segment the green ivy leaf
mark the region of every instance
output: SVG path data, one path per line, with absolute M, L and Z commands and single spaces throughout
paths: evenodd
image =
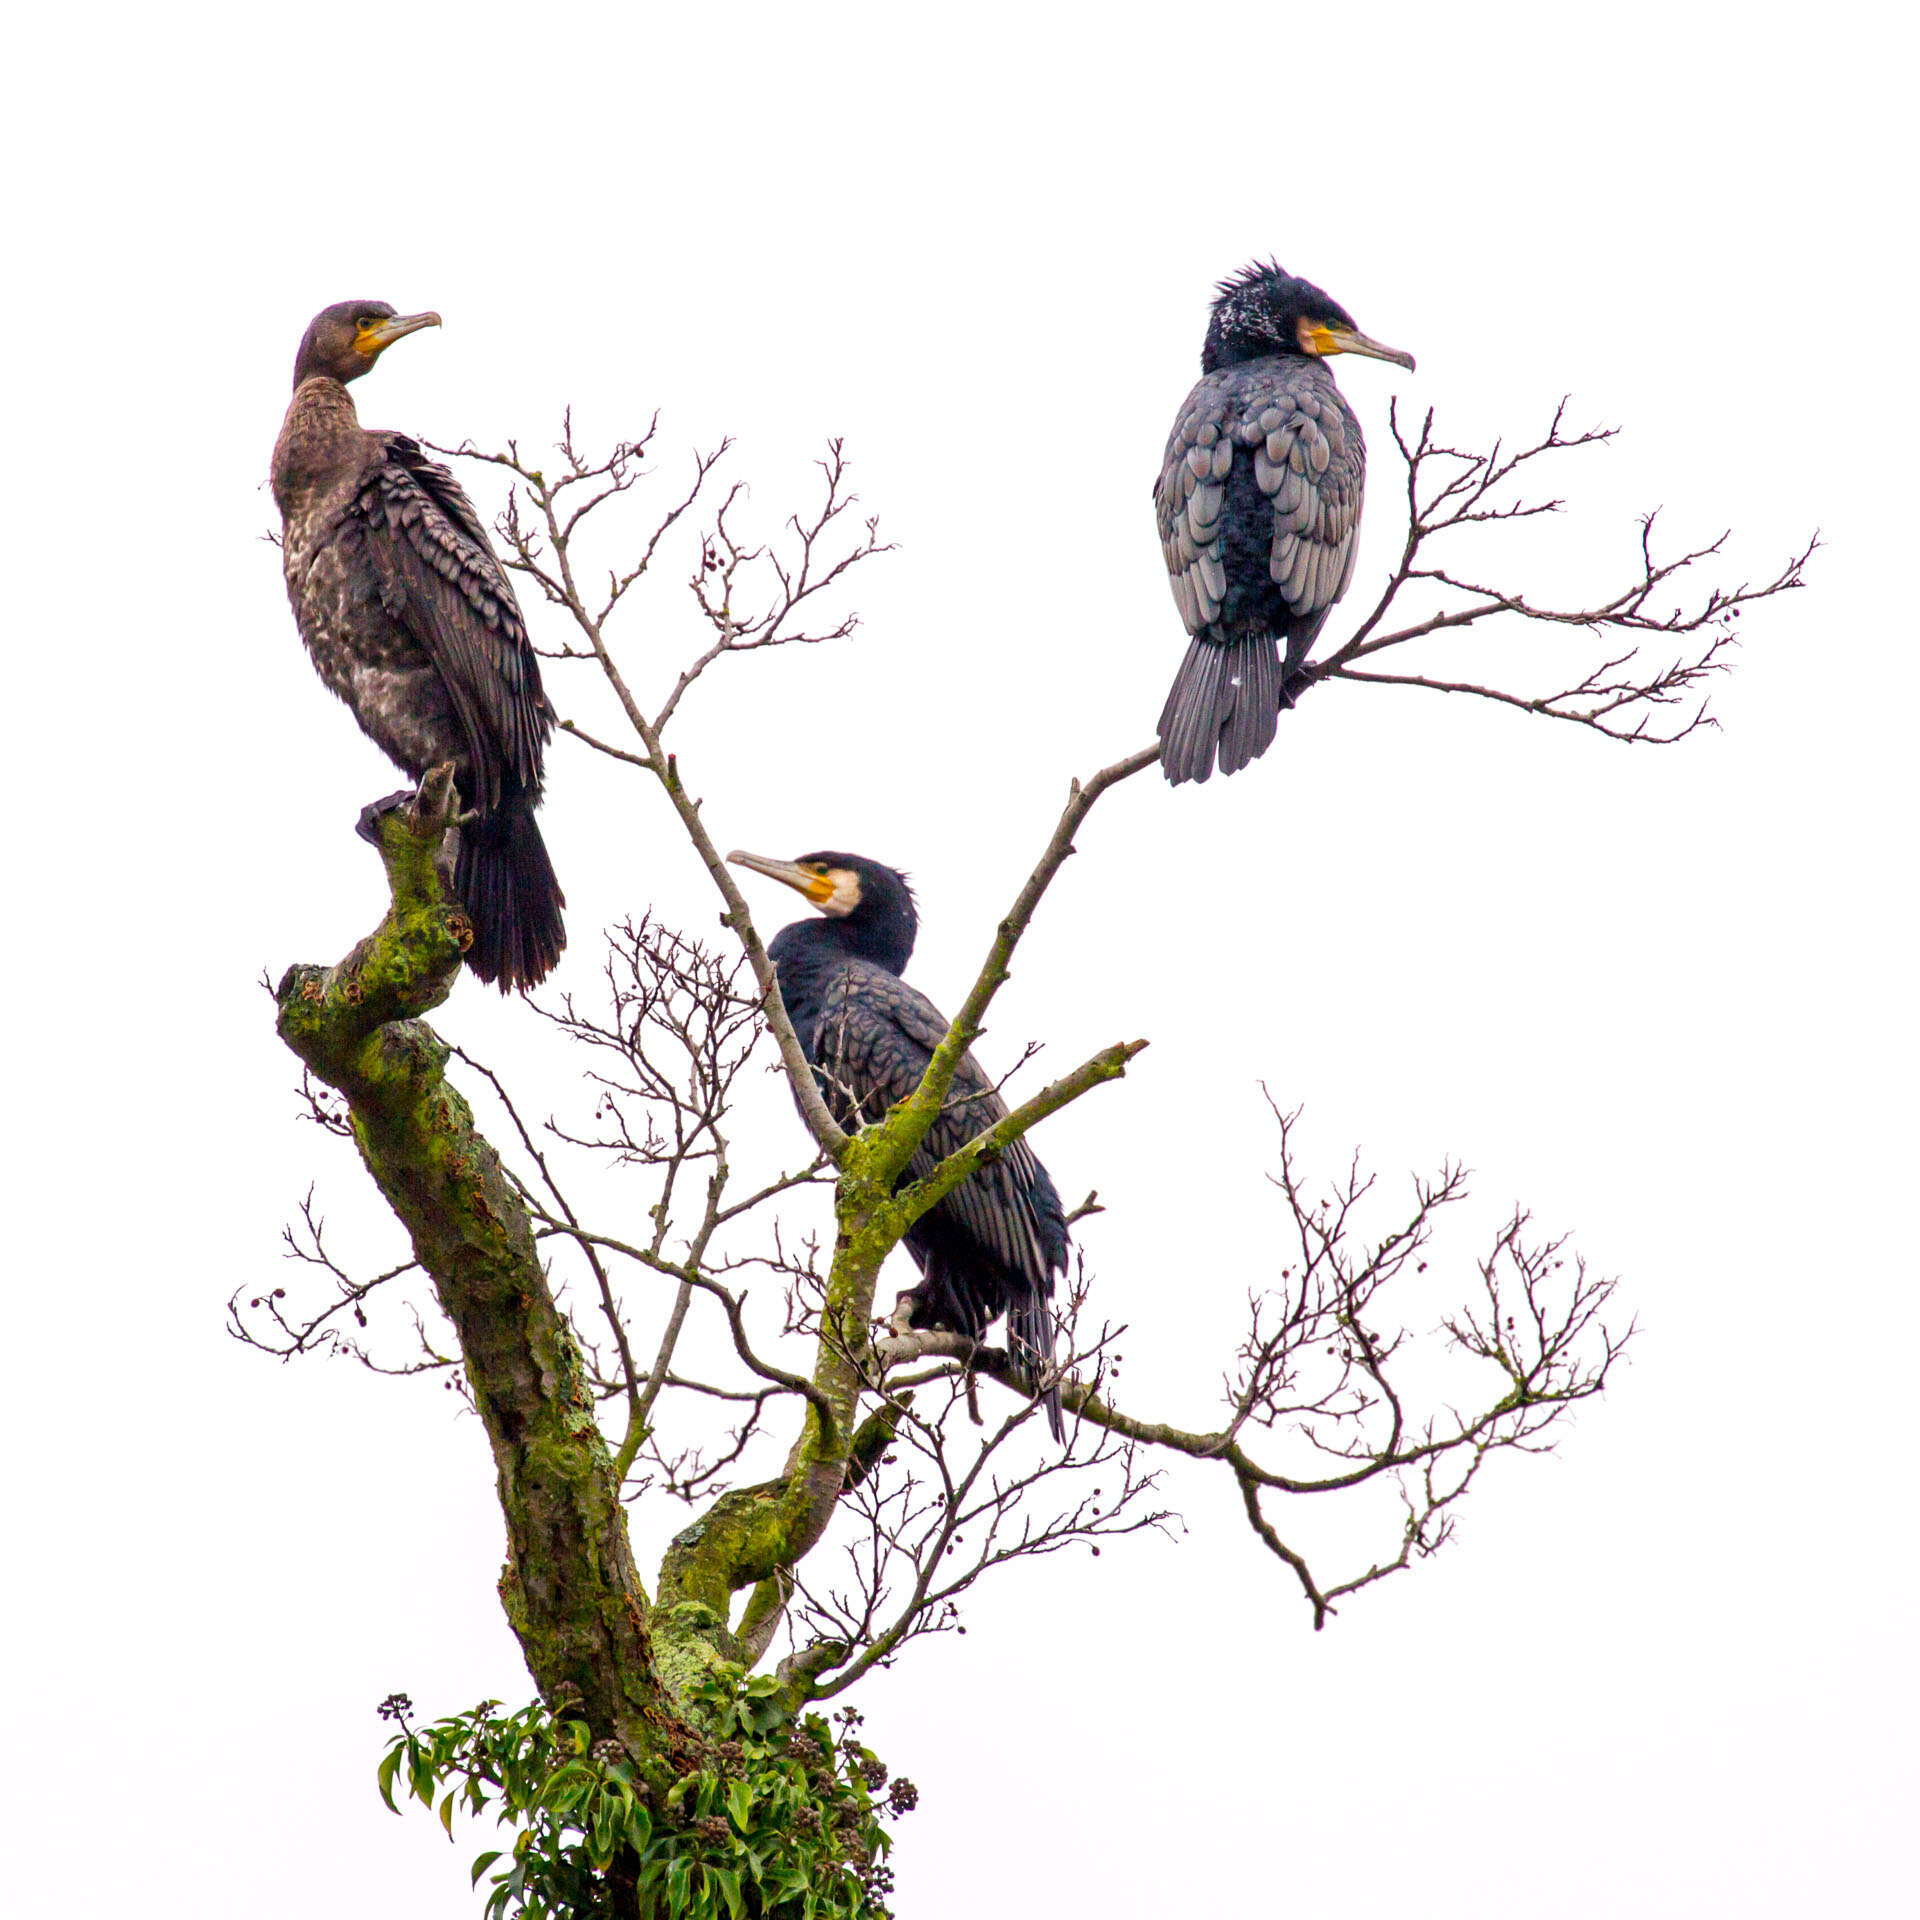
M 892 1840 L 874 1822 L 870 1796 L 852 1768 L 868 1755 L 851 1736 L 839 1742 L 816 1713 L 797 1720 L 781 1702 L 778 1681 L 733 1670 L 707 1677 L 696 1687 L 710 1727 L 738 1740 L 742 1759 L 730 1778 L 702 1769 L 672 1784 L 667 1800 L 687 1817 L 728 1816 L 727 1839 L 714 1846 L 681 1826 L 657 1825 L 626 1759 L 605 1763 L 593 1756 L 583 1722 L 553 1720 L 539 1701 L 508 1715 L 491 1702 L 391 1742 L 376 1771 L 383 1799 L 397 1813 L 395 1787 L 402 1777 L 451 1835 L 453 1808 L 486 1809 L 513 1833 L 510 1855 L 490 1849 L 472 1863 L 471 1885 L 495 1870 L 484 1908 L 486 1920 L 557 1920 L 589 1910 L 604 1892 L 597 1877 L 625 1847 L 638 1859 L 641 1908 L 680 1920 L 745 1920 L 748 1913 L 788 1920 L 872 1920 L 875 1910 L 835 1835 L 802 1838 L 801 1811 L 814 1809 L 829 1819 L 848 1807 L 862 1814 L 862 1850 L 884 1853 Z M 803 1731 L 818 1748 L 818 1760 L 799 1758 L 787 1748 L 790 1731 Z
M 389 1810 L 397 1814 L 399 1810 L 393 1798 L 393 1784 L 404 1753 L 404 1745 L 397 1739 L 381 1762 L 378 1771 L 378 1783 L 380 1794 Z
M 564 1764 L 551 1775 L 539 1791 L 533 1803 L 535 1807 L 563 1813 L 574 1807 L 596 1782 L 591 1767 L 575 1759 Z
M 591 1830 L 596 1856 L 595 1864 L 602 1867 L 609 1864 L 617 1847 L 617 1836 L 623 1810 L 615 1796 L 603 1793 L 598 1798 L 591 1815 Z
M 719 1888 L 726 1900 L 733 1920 L 740 1920 L 744 1912 L 744 1905 L 740 1874 L 734 1869 L 709 1868 L 709 1877 Z
M 726 1797 L 727 1807 L 738 1830 L 743 1834 L 749 1830 L 754 1797 L 753 1790 L 746 1778 L 735 1778 L 729 1786 Z

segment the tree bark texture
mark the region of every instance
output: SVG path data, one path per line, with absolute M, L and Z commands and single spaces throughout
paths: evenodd
M 444 1078 L 449 1048 L 420 1017 L 447 998 L 472 929 L 442 892 L 433 857 L 447 826 L 448 797 L 430 777 L 416 801 L 373 822 L 393 895 L 382 925 L 333 968 L 294 965 L 277 986 L 278 1033 L 311 1070 L 348 1099 L 354 1138 L 372 1177 L 411 1237 L 414 1251 L 461 1343 L 467 1378 L 492 1449 L 508 1543 L 501 1595 L 534 1680 L 549 1703 L 574 1696 L 597 1737 L 614 1737 L 653 1773 L 677 1742 L 678 1723 L 656 1665 L 648 1603 L 636 1570 L 609 1453 L 596 1423 L 579 1350 L 537 1255 L 529 1217 L 462 1095 Z
M 821 1343 L 805 1429 L 788 1471 L 777 1480 L 728 1492 L 673 1540 L 661 1566 L 658 1600 L 649 1600 L 634 1562 L 615 1466 L 596 1421 L 580 1351 L 539 1259 L 529 1214 L 463 1096 L 445 1079 L 450 1049 L 421 1017 L 446 1000 L 472 929 L 444 892 L 434 858 L 450 822 L 451 783 L 430 775 L 413 802 L 370 819 L 392 892 L 383 923 L 336 966 L 294 965 L 277 986 L 278 1034 L 310 1070 L 348 1100 L 353 1136 L 371 1176 L 403 1225 L 460 1343 L 466 1376 L 492 1448 L 508 1545 L 500 1595 L 532 1676 L 549 1705 L 575 1700 L 597 1739 L 618 1739 L 658 1791 L 671 1784 L 688 1731 L 683 1705 L 690 1685 L 714 1664 L 747 1653 L 728 1626 L 731 1595 L 790 1568 L 824 1531 L 846 1479 L 860 1379 L 847 1355 L 862 1346 L 878 1265 L 905 1226 L 890 1195 L 859 1167 L 841 1185 L 842 1228 L 827 1305 L 836 1338 Z
M 822 1537 L 847 1486 L 867 1469 L 893 1429 L 891 1414 L 856 1427 L 867 1375 L 874 1290 L 882 1264 L 915 1219 L 989 1155 L 1091 1086 L 1120 1076 L 1141 1042 L 1107 1048 L 906 1189 L 894 1188 L 935 1114 L 963 1045 L 949 1041 L 921 1089 L 878 1124 L 841 1139 L 836 1155 L 836 1237 L 811 1376 L 777 1376 L 806 1407 L 802 1431 L 780 1476 L 722 1494 L 669 1544 L 650 1600 L 633 1560 L 617 1468 L 598 1426 L 580 1350 L 547 1281 L 528 1210 L 445 1070 L 451 1051 L 422 1019 L 451 992 L 472 928 L 444 891 L 436 857 L 452 820 L 451 769 L 432 772 L 409 803 L 370 812 L 364 829 L 384 859 L 392 903 L 380 926 L 335 967 L 293 966 L 277 987 L 278 1033 L 310 1070 L 348 1100 L 353 1136 L 375 1182 L 401 1222 L 459 1340 L 465 1372 L 494 1455 L 508 1547 L 500 1594 L 532 1675 L 550 1706 L 575 1701 L 597 1739 L 617 1739 L 657 1791 L 671 1783 L 692 1727 L 691 1688 L 719 1661 L 751 1666 L 769 1645 L 795 1567 Z M 789 1705 L 799 1709 L 834 1647 L 788 1666 Z M 734 1594 L 754 1589 L 737 1629 L 730 1623 Z

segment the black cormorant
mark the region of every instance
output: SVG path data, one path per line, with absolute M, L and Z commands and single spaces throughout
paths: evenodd
M 914 946 L 918 915 L 904 875 L 861 856 L 824 850 L 787 862 L 735 851 L 728 860 L 793 886 L 825 916 L 788 925 L 768 944 L 786 1009 L 832 1113 L 848 1128 L 877 1121 L 917 1086 L 950 1024 L 930 1002 L 900 977 Z M 909 1229 L 904 1241 L 923 1278 L 907 1295 L 911 1324 L 979 1339 L 990 1321 L 1005 1312 L 1014 1349 L 1030 1372 L 1044 1379 L 1055 1362 L 1055 1333 L 1050 1304 L 1056 1276 L 1068 1268 L 1070 1241 L 1064 1210 L 1052 1180 L 1023 1137 L 938 1202 Z M 917 1150 L 902 1180 L 918 1179 L 1006 1115 L 1007 1107 L 970 1053 L 960 1060 L 943 1110 Z M 1053 1435 L 1062 1438 L 1058 1387 L 1052 1384 L 1042 1395 Z
M 393 341 L 441 321 L 433 312 L 401 317 L 386 303 L 362 300 L 329 306 L 308 327 L 295 362 L 294 393 L 273 456 L 272 487 L 282 514 L 284 575 L 301 635 L 324 682 L 349 705 L 364 731 L 412 778 L 451 760 L 464 809 L 452 883 L 475 929 L 467 964 L 503 991 L 537 984 L 555 965 L 565 944 L 561 892 L 533 814 L 541 796 L 543 752 L 555 719 L 516 600 L 473 507 L 451 474 L 400 433 L 362 429 L 348 388 Z
M 1413 357 L 1366 337 L 1328 294 L 1272 265 L 1255 265 L 1218 286 L 1202 354 L 1203 377 L 1186 399 L 1170 437 L 1154 496 L 1157 522 L 1175 599 L 1192 641 L 1158 724 L 1163 770 L 1170 783 L 1206 780 L 1217 758 L 1222 774 L 1238 772 L 1272 744 L 1278 710 L 1293 705 L 1313 643 L 1352 575 L 1362 503 L 1365 451 L 1360 424 L 1337 387 L 1325 357 L 1352 352 L 1414 368 Z

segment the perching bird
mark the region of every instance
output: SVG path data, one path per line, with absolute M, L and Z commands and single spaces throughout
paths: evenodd
M 825 917 L 788 924 L 768 944 L 785 1006 L 830 1110 L 845 1127 L 874 1123 L 917 1086 L 950 1024 L 926 998 L 900 978 L 915 943 L 918 915 L 905 876 L 863 856 L 819 851 L 790 862 L 735 851 L 729 861 L 781 881 L 803 894 Z M 1023 1137 L 940 1200 L 907 1231 L 904 1242 L 921 1273 L 921 1283 L 906 1295 L 913 1327 L 946 1330 L 977 1341 L 994 1318 L 1006 1313 L 1013 1347 L 1029 1371 L 1044 1378 L 1055 1362 L 1055 1329 L 1049 1304 L 1056 1276 L 1068 1268 L 1070 1241 L 1062 1203 L 1050 1177 Z M 1006 1115 L 1008 1108 L 969 1053 L 958 1064 L 944 1108 L 915 1153 L 903 1180 L 919 1179 Z M 1055 1439 L 1063 1435 L 1057 1384 L 1041 1395 Z
M 1272 744 L 1278 711 L 1294 704 L 1313 643 L 1352 575 L 1362 503 L 1365 452 L 1361 429 L 1324 360 L 1335 353 L 1362 354 L 1413 369 L 1413 357 L 1362 335 L 1342 307 L 1319 289 L 1273 265 L 1254 265 L 1218 286 L 1202 354 L 1203 377 L 1179 411 L 1153 496 L 1174 597 L 1192 641 L 1159 721 L 1163 772 L 1171 783 L 1207 780 L 1217 757 L 1222 774 L 1238 772 Z
M 543 751 L 555 720 L 515 598 L 472 505 L 450 473 L 401 433 L 362 429 L 347 388 L 397 339 L 441 321 L 434 312 L 402 317 L 383 302 L 361 300 L 329 306 L 308 327 L 295 362 L 294 393 L 273 454 L 272 487 L 282 514 L 285 578 L 299 631 L 324 682 L 347 703 L 367 735 L 416 781 L 433 766 L 452 761 L 463 808 L 452 884 L 475 930 L 467 961 L 477 976 L 506 990 L 537 984 L 555 965 L 565 944 L 562 894 L 533 814 L 542 790 Z

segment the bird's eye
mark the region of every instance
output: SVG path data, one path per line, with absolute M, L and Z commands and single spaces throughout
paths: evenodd
M 378 316 L 366 315 L 359 318 L 356 324 L 358 329 L 362 332 L 371 331 L 378 324 Z

